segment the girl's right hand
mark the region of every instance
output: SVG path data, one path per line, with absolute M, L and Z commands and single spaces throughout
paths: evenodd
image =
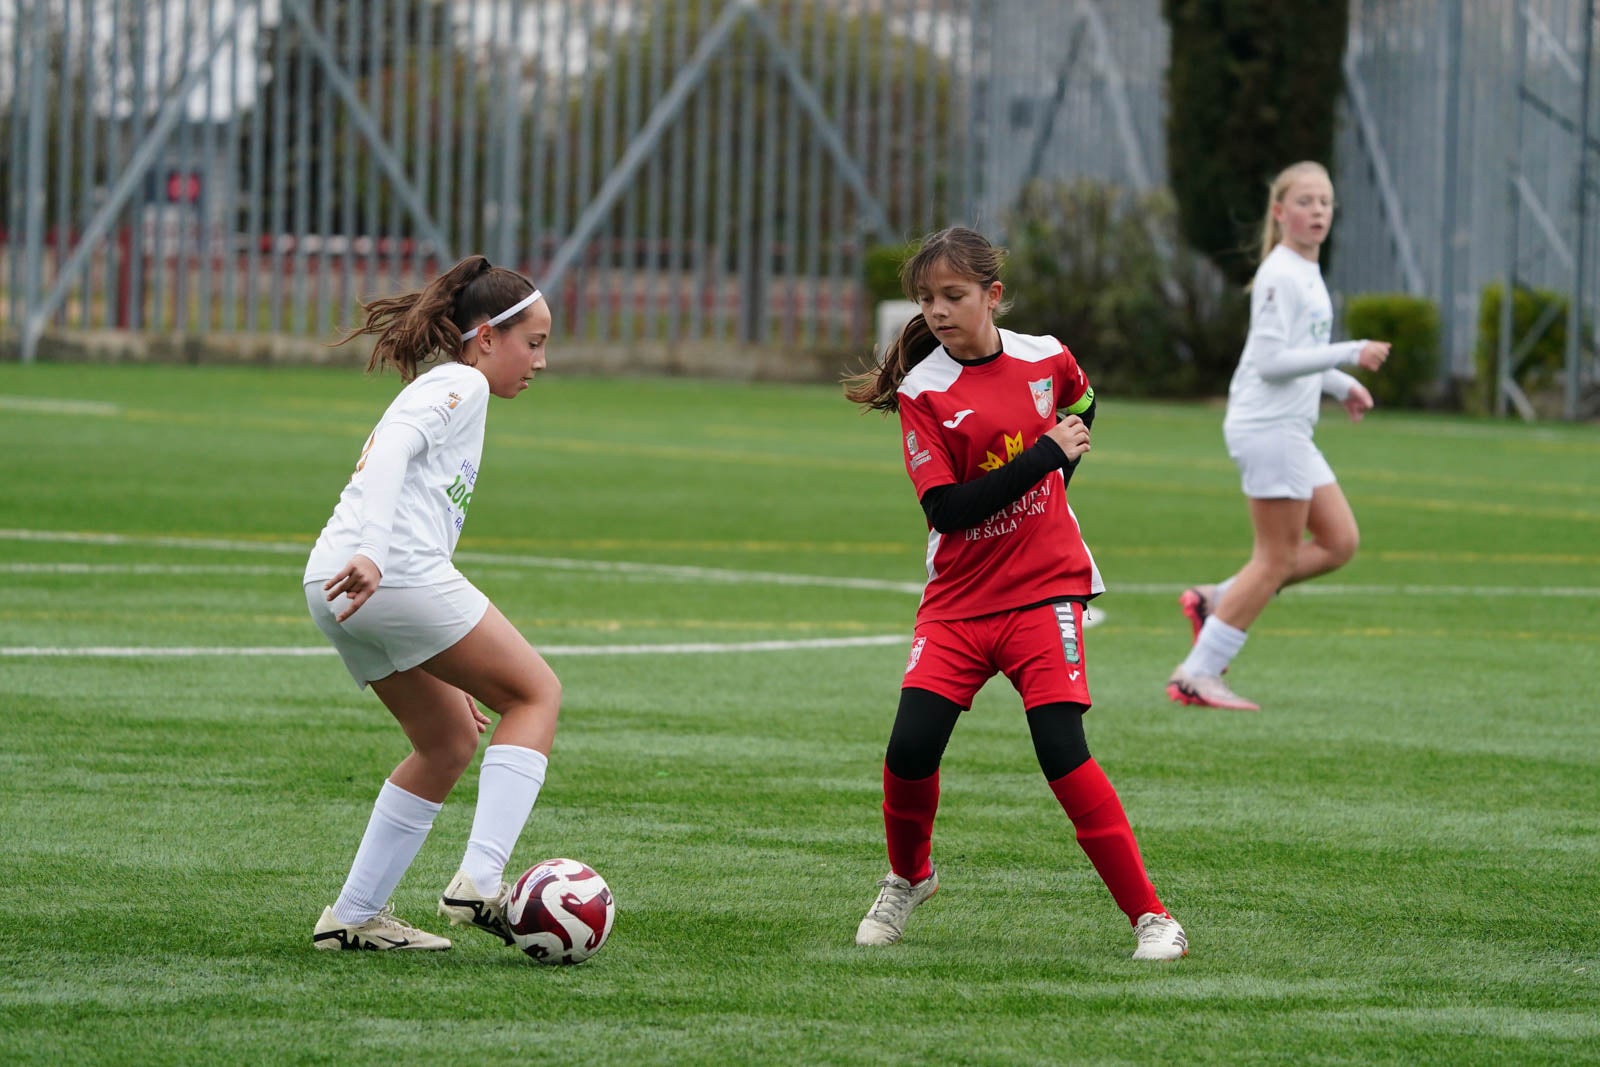
M 1074 462 L 1090 449 L 1090 434 L 1089 429 L 1077 414 L 1069 414 L 1045 434 L 1057 443 L 1065 454 L 1068 462 Z
M 381 574 L 376 564 L 365 555 L 357 554 L 334 577 L 324 584 L 327 601 L 331 602 L 342 594 L 348 597 L 351 606 L 335 616 L 337 621 L 341 623 L 347 619 L 367 601 L 378 588 Z
M 1387 342 L 1368 340 L 1362 347 L 1358 356 L 1359 365 L 1370 372 L 1379 370 L 1390 354 L 1391 344 Z

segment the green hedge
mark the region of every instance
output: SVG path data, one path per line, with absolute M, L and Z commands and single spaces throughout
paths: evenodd
M 1565 362 L 1569 300 L 1566 294 L 1550 289 L 1531 289 L 1519 287 L 1515 291 L 1512 303 L 1513 349 L 1523 340 L 1547 308 L 1554 308 L 1554 316 L 1534 343 L 1512 369 L 1511 377 L 1527 394 L 1559 386 Z M 1483 288 L 1479 308 L 1477 339 L 1474 355 L 1476 378 L 1467 396 L 1469 409 L 1483 413 L 1493 409 L 1496 383 L 1496 361 L 1499 342 L 1502 288 L 1498 282 Z
M 880 244 L 869 246 L 864 252 L 862 265 L 863 283 L 873 305 L 892 300 L 907 299 L 900 282 L 899 273 L 904 262 L 916 252 L 917 244 Z
M 1379 407 L 1422 407 L 1440 373 L 1440 325 L 1437 307 L 1431 300 L 1398 293 L 1375 293 L 1350 297 L 1345 308 L 1345 330 L 1348 337 L 1386 341 L 1392 346 L 1389 358 L 1379 372 L 1359 370 L 1354 374 L 1371 392 Z
M 1248 298 L 1204 258 L 1188 248 L 1178 233 L 1175 206 L 1166 192 L 1138 194 L 1114 185 L 1084 179 L 1066 183 L 1029 185 L 1004 220 L 1010 254 L 1004 283 L 1013 307 L 1002 324 L 1021 333 L 1052 334 L 1069 346 L 1097 386 L 1107 394 L 1185 396 L 1224 393 L 1243 344 L 1248 323 Z

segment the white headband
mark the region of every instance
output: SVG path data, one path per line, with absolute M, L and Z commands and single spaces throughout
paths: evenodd
M 486 323 L 467 331 L 462 334 L 462 340 L 466 341 L 478 334 L 482 326 L 494 326 L 514 316 L 542 297 L 541 293 L 536 287 L 529 295 L 508 309 L 489 319 Z

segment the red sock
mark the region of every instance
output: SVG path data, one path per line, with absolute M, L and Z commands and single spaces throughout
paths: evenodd
M 883 776 L 884 786 L 884 801 L 883 806 L 890 870 L 914 884 L 928 878 L 932 872 L 930 860 L 932 828 L 939 798 L 939 776 L 937 770 L 929 777 L 918 780 L 901 779 L 890 772 L 885 765 Z
M 1146 873 L 1133 832 L 1114 788 L 1093 758 L 1071 772 L 1048 783 L 1074 826 L 1078 842 L 1103 880 L 1118 906 L 1133 923 L 1145 912 L 1166 913 Z

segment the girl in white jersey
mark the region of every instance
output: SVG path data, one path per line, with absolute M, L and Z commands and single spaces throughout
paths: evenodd
M 1251 558 L 1237 574 L 1217 584 L 1191 587 L 1179 602 L 1193 629 L 1194 647 L 1168 680 L 1168 697 L 1181 703 L 1239 710 L 1259 710 L 1257 705 L 1234 694 L 1220 677 L 1245 643 L 1246 631 L 1278 589 L 1333 571 L 1351 559 L 1358 545 L 1358 526 L 1348 503 L 1312 436 L 1323 392 L 1339 400 L 1355 422 L 1374 406 L 1369 390 L 1337 366 L 1351 364 L 1376 372 L 1388 356 L 1390 344 L 1368 339 L 1331 344 L 1332 304 L 1318 265 L 1320 247 L 1328 235 L 1334 209 L 1333 188 L 1324 166 L 1304 161 L 1282 171 L 1271 184 L 1262 245 L 1262 260 L 1251 284 L 1251 325 L 1244 350 L 1230 385 L 1224 431 L 1228 451 L 1240 469 L 1255 534 Z
M 401 922 L 387 906 L 392 892 L 421 847 L 444 800 L 473 758 L 489 720 L 478 710 L 478 700 L 500 716 L 482 760 L 476 814 L 460 870 L 439 898 L 439 912 L 456 925 L 468 923 L 512 943 L 504 916 L 504 868 L 544 782 L 562 688 L 548 664 L 450 561 L 476 487 L 489 397 L 515 398 L 544 366 L 552 313 L 528 278 L 471 255 L 419 291 L 366 304 L 366 323 L 346 337 L 377 335 L 368 371 L 393 366 L 406 384 L 370 434 L 332 516 L 318 538 L 304 572 L 305 597 L 313 619 L 336 649 L 358 686 L 371 686 L 413 746 L 382 787 L 343 889 L 314 925 L 313 944 L 318 949 L 449 949 L 450 941 Z M 419 376 L 420 364 L 437 356 L 441 364 Z

